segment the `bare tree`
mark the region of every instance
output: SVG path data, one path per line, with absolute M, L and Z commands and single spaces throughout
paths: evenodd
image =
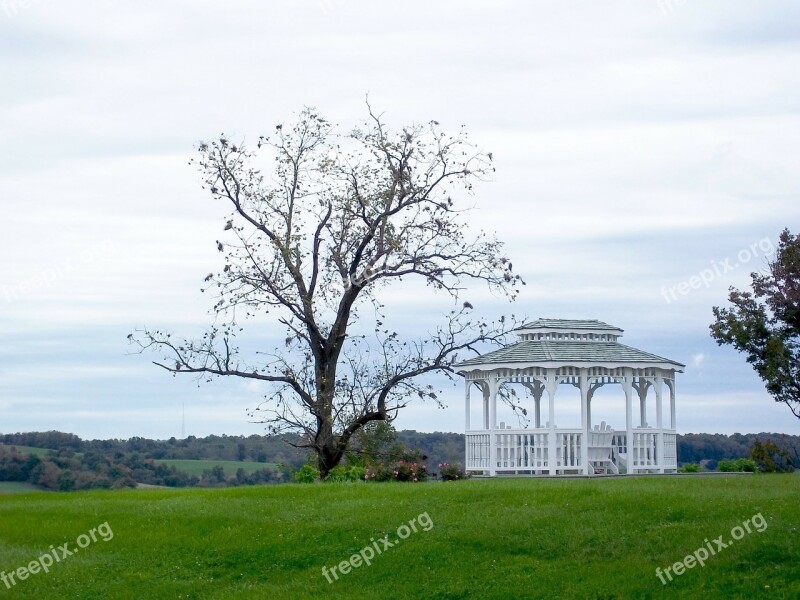
M 463 127 L 455 136 L 443 133 L 436 121 L 391 133 L 371 109 L 364 125 L 344 134 L 311 109 L 304 110 L 293 126 L 277 126 L 273 136 L 259 138 L 256 149 L 248 149 L 225 138 L 200 145 L 197 164 L 213 197 L 231 205 L 225 226 L 227 238 L 216 243 L 225 260 L 224 269 L 205 278 L 218 297 L 214 309 L 221 324 L 214 325 L 199 341 L 178 341 L 163 331 L 143 329 L 128 337 L 142 350 L 155 348 L 167 357 L 155 364 L 174 373 L 193 373 L 201 377 L 228 376 L 269 382 L 271 391 L 251 414 L 268 424 L 271 432 L 293 431 L 302 433 L 303 445 L 315 451 L 322 478 L 339 463 L 353 434 L 370 421 L 392 420 L 411 401 L 419 398 L 442 402 L 432 386 L 419 383 L 420 376 L 438 371 L 452 377 L 458 356 L 476 351 L 476 345 L 487 342 L 502 343 L 514 317 L 490 322 L 472 316 L 472 305 L 460 298 L 469 280 L 483 282 L 494 292 L 513 301 L 522 282 L 502 253 L 502 243 L 482 232 L 470 238 L 454 195 L 471 195 L 473 182 L 486 179 L 493 170 L 491 153 L 483 153 L 470 143 Z M 442 322 L 420 339 L 409 339 L 386 326 L 385 295 L 390 284 L 417 280 L 452 299 L 456 308 L 442 316 Z M 235 343 L 242 319 L 266 313 L 286 330 L 285 344 L 246 362 Z M 271 176 L 265 176 L 255 163 L 264 159 Z

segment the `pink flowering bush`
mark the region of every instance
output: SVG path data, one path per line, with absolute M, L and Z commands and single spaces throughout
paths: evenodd
M 440 478 L 444 481 L 453 481 L 467 478 L 460 465 L 451 465 L 445 462 L 438 465 Z
M 428 473 L 426 465 L 416 462 L 400 460 L 393 464 L 385 465 L 382 463 L 372 468 L 366 468 L 364 477 L 365 481 L 379 481 L 419 482 L 428 480 Z

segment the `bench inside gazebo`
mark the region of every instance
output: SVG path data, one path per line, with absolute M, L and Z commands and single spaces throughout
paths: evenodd
M 596 320 L 539 319 L 517 328 L 518 342 L 461 363 L 456 367 L 466 380 L 466 471 L 483 475 L 581 475 L 655 473 L 674 473 L 677 469 L 675 409 L 675 374 L 684 370 L 683 364 L 621 344 L 618 340 L 624 330 Z M 521 386 L 530 393 L 532 422 L 515 428 L 497 420 L 498 394 L 512 386 Z M 597 389 L 610 384 L 620 384 L 620 425 L 624 419 L 625 428 L 616 429 L 604 421 L 595 425 L 592 420 L 592 399 Z M 561 385 L 576 386 L 580 391 L 580 425 L 558 426 L 556 393 Z M 471 397 L 474 390 L 480 390 L 482 402 L 482 428 L 471 427 Z M 648 395 L 651 391 L 655 406 L 655 426 L 648 425 Z M 541 401 L 547 397 L 547 418 L 543 425 Z M 667 423 L 663 404 L 667 398 L 669 402 Z M 638 405 L 638 420 L 634 420 L 634 406 Z M 634 392 L 639 401 L 634 403 Z

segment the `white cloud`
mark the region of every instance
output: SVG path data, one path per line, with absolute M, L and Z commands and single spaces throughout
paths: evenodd
M 252 140 L 309 103 L 346 128 L 363 118 L 365 93 L 394 126 L 436 118 L 452 130 L 464 122 L 475 141 L 495 154 L 496 181 L 479 186 L 468 225 L 496 231 L 528 285 L 511 308 L 476 288 L 468 296 L 481 312 L 604 319 L 626 328 L 626 338 L 672 349 L 705 377 L 684 376 L 691 395 L 711 399 L 732 380 L 748 377 L 742 413 L 760 413 L 759 384 L 738 355 L 698 342 L 707 339 L 711 305 L 724 303 L 728 285 L 747 286 L 750 264 L 668 303 L 662 291 L 798 220 L 800 58 L 796 5 L 728 2 L 725 9 L 691 1 L 664 12 L 657 1 L 616 5 L 567 1 L 545 5 L 520 2 L 406 2 L 401 10 L 364 0 L 244 1 L 224 8 L 206 0 L 155 4 L 90 0 L 79 7 L 39 1 L 9 17 L 0 10 L 0 132 L 4 258 L 0 265 L 0 353 L 6 359 L 0 402 L 13 407 L 33 398 L 49 398 L 64 407 L 58 419 L 47 409 L 4 411 L 4 429 L 68 427 L 102 436 L 102 414 L 112 434 L 153 435 L 162 431 L 146 415 L 162 410 L 161 397 L 188 399 L 207 393 L 222 409 L 203 403 L 202 427 L 250 428 L 219 386 L 203 389 L 159 374 L 148 356 L 126 357 L 125 335 L 142 323 L 194 334 L 210 321 L 211 299 L 199 293 L 203 276 L 220 266 L 214 244 L 228 210 L 201 190 L 197 171 L 187 163 L 197 142 L 225 132 Z M 427 327 L 448 302 L 410 285 L 393 292 L 395 319 Z M 419 407 L 402 416 L 403 427 L 460 429 L 461 413 Z M 64 263 L 76 267 L 8 302 L 2 288 L 39 280 Z M 724 425 L 709 411 L 690 422 L 711 432 Z M 77 392 L 59 387 L 60 379 L 84 382 L 80 410 L 75 406 Z M 27 391 L 19 383 L 41 371 L 41 360 L 49 361 L 48 373 Z M 81 252 L 108 242 L 112 250 L 81 261 Z M 283 330 L 258 324 L 259 336 L 279 338 Z M 245 405 L 264 391 L 241 386 Z

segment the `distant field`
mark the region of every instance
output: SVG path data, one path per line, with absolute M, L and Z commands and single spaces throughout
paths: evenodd
M 42 489 L 32 484 L 23 482 L 18 482 L 0 481 L 0 494 L 7 494 L 27 492 L 38 491 L 42 491 Z
M 155 599 L 195 598 L 206 599 L 423 599 L 446 600 L 587 599 L 591 600 L 800 598 L 800 517 L 797 512 L 800 478 L 790 475 L 760 476 L 672 477 L 549 480 L 524 478 L 419 484 L 373 483 L 291 484 L 219 489 L 130 490 L 0 496 L 0 570 L 9 573 L 48 552 L 52 545 L 75 549 L 81 536 L 107 522 L 114 539 L 91 542 L 44 573 L 33 575 L 7 592 L 8 598 Z M 717 538 L 728 546 L 662 586 L 655 569 L 670 567 Z M 383 552 L 344 575 L 340 564 L 377 543 Z M 747 533 L 738 528 L 760 512 L 764 526 Z M 338 579 L 328 583 L 321 570 L 338 567 Z M 416 518 L 416 533 L 402 528 Z
M 38 456 L 42 456 L 54 450 L 44 448 L 30 447 L 26 446 L 14 445 L 4 445 L 2 446 L 8 449 L 15 448 L 17 452 L 27 454 L 33 454 Z
M 167 459 L 156 461 L 169 466 L 173 466 L 178 470 L 190 475 L 201 476 L 205 470 L 211 470 L 214 466 L 219 466 L 223 467 L 226 477 L 230 477 L 234 476 L 239 468 L 243 468 L 249 474 L 267 468 L 276 469 L 277 465 L 270 463 L 265 463 L 238 461 L 212 460 L 189 460 Z

